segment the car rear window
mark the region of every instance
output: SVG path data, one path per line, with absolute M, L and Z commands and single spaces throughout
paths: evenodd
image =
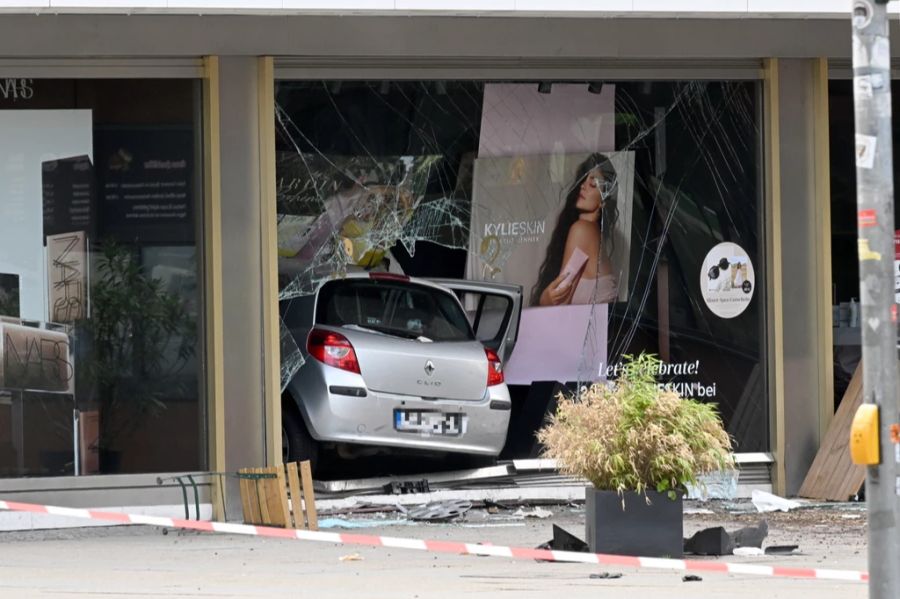
M 316 324 L 357 327 L 406 338 L 426 338 L 433 341 L 459 341 L 474 340 L 474 335 L 463 310 L 453 295 L 431 287 L 398 281 L 382 281 L 367 279 L 344 279 L 325 283 L 319 293 L 316 315 Z

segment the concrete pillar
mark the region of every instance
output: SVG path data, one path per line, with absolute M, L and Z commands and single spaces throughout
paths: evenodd
M 254 57 L 220 56 L 219 61 L 219 84 L 221 159 L 221 204 L 224 409 L 225 471 L 232 473 L 243 467 L 258 467 L 266 464 L 263 357 L 262 293 L 261 192 L 258 105 L 258 59 Z M 229 479 L 226 498 L 229 519 L 240 518 L 240 498 L 236 481 Z
M 780 437 L 783 447 L 776 447 L 776 453 L 781 460 L 776 485 L 784 494 L 793 495 L 798 491 L 816 454 L 833 412 L 833 380 L 831 315 L 830 202 L 828 161 L 827 62 L 815 59 L 779 59 L 776 66 L 778 81 L 778 105 L 777 122 L 780 202 L 773 207 L 780 212 L 780 252 L 773 257 L 780 262 L 780 292 L 783 298 L 782 326 L 783 398 L 776 399 L 775 414 L 776 438 Z

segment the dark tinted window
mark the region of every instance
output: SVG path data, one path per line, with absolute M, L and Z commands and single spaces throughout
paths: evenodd
M 320 291 L 316 319 L 317 323 L 333 326 L 358 327 L 407 338 L 423 337 L 435 341 L 454 341 L 473 340 L 474 336 L 463 311 L 452 295 L 430 287 L 396 281 L 387 282 L 363 279 L 346 279 L 327 283 Z
M 474 330 L 476 338 L 481 341 L 487 346 L 496 349 L 500 346 L 507 329 L 507 325 L 512 311 L 512 300 L 506 296 L 489 294 L 477 292 L 456 292 L 465 309 L 467 318 Z
M 9 79 L 0 100 L 0 170 L 0 367 L 0 477 L 154 473 L 208 470 L 207 408 L 204 387 L 204 339 L 202 255 L 202 157 L 201 81 L 184 79 Z

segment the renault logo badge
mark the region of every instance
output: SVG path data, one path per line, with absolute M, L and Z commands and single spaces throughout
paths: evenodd
M 435 368 L 434 363 L 430 360 L 429 359 L 426 363 L 424 368 L 426 375 L 431 376 L 435 370 Z

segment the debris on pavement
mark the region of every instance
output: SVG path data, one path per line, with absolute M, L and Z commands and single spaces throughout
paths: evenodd
M 736 549 L 749 547 L 761 549 L 763 542 L 768 535 L 769 526 L 767 520 L 762 520 L 757 525 L 744 527 L 730 533 L 720 526 L 703 529 L 684 541 L 684 549 L 685 553 L 697 555 L 720 556 L 734 554 L 741 555 Z
M 734 541 L 735 547 L 754 547 L 761 548 L 763 542 L 768 535 L 769 528 L 767 520 L 762 520 L 755 526 L 744 527 L 735 531 L 730 533 Z
M 764 512 L 779 511 L 786 512 L 801 507 L 802 504 L 796 501 L 786 499 L 777 495 L 756 489 L 752 491 L 751 501 L 759 512 Z
M 587 543 L 558 526 L 559 525 L 553 524 L 553 539 L 538 546 L 537 549 L 578 552 L 589 552 L 589 547 Z
M 765 554 L 764 550 L 760 548 L 756 547 L 738 547 L 733 550 L 733 554 L 736 556 L 742 556 L 746 557 L 755 556 L 761 556 Z
M 703 508 L 685 508 L 683 512 L 686 515 L 714 515 L 715 513 L 714 511 L 709 509 Z
M 589 575 L 589 579 L 618 579 L 623 577 L 623 574 L 621 573 L 601 572 L 603 573 L 594 573 Z
M 732 500 L 737 496 L 739 471 L 735 469 L 730 470 L 719 471 L 700 476 L 696 485 L 688 485 L 686 499 L 697 499 L 705 501 L 711 499 Z
M 458 526 L 465 528 L 511 528 L 516 527 L 523 528 L 527 525 L 523 522 L 494 522 L 492 523 L 463 523 Z
M 455 519 L 461 516 L 467 512 L 472 508 L 472 503 L 468 501 L 455 500 L 429 503 L 423 506 L 413 508 L 408 510 L 407 517 L 412 520 L 441 522 Z
M 339 561 L 343 562 L 350 561 L 363 561 L 363 557 L 358 553 L 354 553 L 352 554 L 344 555 L 339 557 Z
M 418 481 L 393 481 L 384 485 L 383 488 L 384 493 L 394 495 L 418 493 L 430 493 L 431 491 L 428 479 L 423 479 Z
M 682 577 L 682 581 L 685 582 L 693 582 L 700 581 L 704 580 L 699 576 L 695 575 L 686 575 Z
M 735 547 L 735 542 L 733 536 L 726 531 L 722 526 L 702 530 L 693 535 L 692 537 L 684 540 L 684 552 L 690 554 L 699 555 L 716 556 L 731 555 Z
M 520 508 L 515 512 L 514 511 L 513 516 L 520 516 L 526 518 L 533 518 L 544 519 L 549 518 L 553 516 L 553 512 L 541 508 L 536 506 L 530 511 L 526 511 Z
M 359 519 L 353 520 L 341 518 L 325 518 L 318 521 L 318 528 L 323 529 L 336 528 L 355 529 L 401 525 L 412 525 L 413 523 L 403 519 L 394 519 L 390 520 L 384 519 L 369 519 L 363 520 Z
M 799 547 L 798 545 L 774 545 L 765 548 L 764 553 L 767 555 L 794 555 Z
M 426 481 L 430 490 L 454 488 L 474 484 L 484 484 L 489 481 L 498 482 L 511 480 L 515 471 L 510 463 L 501 465 L 472 469 L 417 474 L 412 476 L 393 476 L 371 477 L 356 479 L 324 481 L 316 480 L 314 485 L 318 495 L 343 495 L 348 494 L 357 496 L 369 494 L 387 493 L 391 495 L 394 483 L 402 485 L 420 485 L 422 481 Z

